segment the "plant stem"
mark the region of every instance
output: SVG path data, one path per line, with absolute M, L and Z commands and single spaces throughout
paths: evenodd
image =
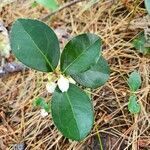
M 100 146 L 100 150 L 103 150 L 103 147 L 101 139 L 100 134 L 98 131 L 98 129 L 97 125 L 95 125 L 98 138 Z

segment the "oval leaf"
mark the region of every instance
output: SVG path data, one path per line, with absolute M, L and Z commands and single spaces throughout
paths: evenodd
M 51 107 L 52 115 L 54 122 L 57 127 L 62 133 L 64 136 L 70 139 L 78 141 L 81 140 L 87 136 L 87 135 L 90 131 L 93 125 L 93 109 L 92 104 L 89 98 L 86 93 L 76 86 L 72 84 L 71 83 L 69 89 L 67 92 L 63 92 L 63 93 L 57 88 L 53 95 L 52 100 Z
M 86 34 L 82 34 L 78 36 L 75 37 L 68 42 L 64 49 L 62 53 L 61 60 L 61 71 L 66 74 L 69 75 L 79 73 L 79 72 L 87 70 L 87 68 L 89 68 L 91 64 L 94 64 L 98 59 L 100 54 L 101 46 L 101 40 L 97 35 L 88 33 Z
M 37 20 L 25 19 L 18 19 L 13 25 L 11 30 L 10 37 L 11 47 L 13 52 L 18 59 L 23 63 L 29 67 L 37 70 L 45 72 L 49 72 L 54 71 L 54 70 L 57 66 L 59 60 L 60 54 L 59 43 L 57 38 L 53 30 L 45 24 L 44 23 Z
M 89 69 L 84 72 L 79 73 L 75 75 L 72 75 L 72 78 L 77 82 L 82 85 L 86 87 L 93 88 L 97 88 L 105 84 L 109 77 L 110 73 L 110 69 L 106 60 L 101 56 L 97 62 L 96 64 L 91 66 L 90 69 Z
M 136 114 L 140 112 L 141 109 L 140 106 L 137 101 L 137 96 L 135 95 L 131 95 L 129 99 L 128 108 L 128 109 L 132 114 Z
M 136 91 L 140 88 L 141 84 L 142 80 L 141 82 L 141 77 L 139 73 L 137 71 L 133 71 L 129 76 L 128 83 L 129 86 L 131 91 L 135 92 Z
M 147 9 L 149 16 L 150 14 L 150 0 L 144 0 L 146 9 Z

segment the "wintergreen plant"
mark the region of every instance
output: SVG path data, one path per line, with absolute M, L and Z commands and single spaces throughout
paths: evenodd
M 137 97 L 135 93 L 140 87 L 141 85 L 141 78 L 140 74 L 136 71 L 133 71 L 130 75 L 128 81 L 127 80 L 130 90 L 130 95 L 128 105 L 128 110 L 133 114 L 139 113 L 141 109 L 140 106 L 137 101 Z
M 100 37 L 94 34 L 88 33 L 82 34 L 77 36 L 73 38 L 68 42 L 64 48 L 60 58 L 60 50 L 58 38 L 52 29 L 44 23 L 37 20 L 27 19 L 17 19 L 11 28 L 10 37 L 10 41 L 12 50 L 16 57 L 23 63 L 27 66 L 33 69 L 40 71 L 45 72 L 49 74 L 48 81 L 46 85 L 47 92 L 53 93 L 51 101 L 47 103 L 45 101 L 43 98 L 37 98 L 34 104 L 36 106 L 42 106 L 41 114 L 44 116 L 51 112 L 54 123 L 62 134 L 66 137 L 75 140 L 79 141 L 85 138 L 90 131 L 93 125 L 94 119 L 94 113 L 92 103 L 89 96 L 85 91 L 78 87 L 75 83 L 84 87 L 94 89 L 105 84 L 109 77 L 110 71 L 107 61 L 103 58 L 102 53 L 102 43 Z M 59 64 L 60 59 L 60 66 Z

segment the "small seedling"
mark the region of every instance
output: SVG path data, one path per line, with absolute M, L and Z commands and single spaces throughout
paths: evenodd
M 127 80 L 130 90 L 130 95 L 128 105 L 128 109 L 132 114 L 136 114 L 139 113 L 141 108 L 140 107 L 140 106 L 137 101 L 137 97 L 135 93 L 140 87 L 141 85 L 141 78 L 140 74 L 136 71 L 135 71 L 131 73 L 129 77 L 128 82 Z
M 110 70 L 107 61 L 103 57 L 101 51 L 102 43 L 100 37 L 94 34 L 88 33 L 78 35 L 69 41 L 64 48 L 60 58 L 60 50 L 58 38 L 52 29 L 44 23 L 37 20 L 27 19 L 18 19 L 13 25 L 11 29 L 10 36 L 10 41 L 12 50 L 16 57 L 23 63 L 27 66 L 33 69 L 47 73 L 48 73 L 48 81 L 46 84 L 46 88 L 48 92 L 53 94 L 51 101 L 51 105 L 45 102 L 43 98 L 39 98 L 34 102 L 36 106 L 40 106 L 42 109 L 42 113 L 45 117 L 47 113 L 51 112 L 54 123 L 64 136 L 73 140 L 79 141 L 85 138 L 90 131 L 93 125 L 94 119 L 94 115 L 93 106 L 89 96 L 87 93 L 76 85 L 75 84 L 76 82 L 84 87 L 94 89 L 105 84 L 108 79 L 110 74 Z M 60 59 L 60 66 L 58 65 Z

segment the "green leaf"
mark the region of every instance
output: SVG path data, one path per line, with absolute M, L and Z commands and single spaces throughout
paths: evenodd
M 130 88 L 131 91 L 134 92 L 138 90 L 140 88 L 141 84 L 142 80 L 141 82 L 141 77 L 139 73 L 136 71 L 133 72 L 129 75 L 128 84 Z
M 137 96 L 135 95 L 131 95 L 129 99 L 128 108 L 128 109 L 132 114 L 136 114 L 140 112 L 141 108 L 137 101 Z
M 144 0 L 145 4 L 145 6 L 150 16 L 150 0 Z
M 85 138 L 90 131 L 93 125 L 93 119 L 94 121 L 93 112 L 93 107 L 91 102 L 87 94 L 79 88 L 76 86 L 72 84 L 70 84 L 68 91 L 63 93 L 57 88 L 53 95 L 51 105 L 52 115 L 54 122 L 57 127 L 65 137 L 69 138 L 73 140 L 79 141 Z
M 54 11 L 54 10 L 58 9 L 59 6 L 56 0 L 37 0 L 35 1 L 47 8 Z
M 106 60 L 101 56 L 98 61 L 87 70 L 84 72 L 83 72 L 73 75 L 72 76 L 73 79 L 80 84 L 86 87 L 92 88 L 96 88 L 105 84 L 109 77 L 110 73 L 110 69 Z
M 66 74 L 69 75 L 75 74 L 86 70 L 90 67 L 90 65 L 95 63 L 99 58 L 101 49 L 101 40 L 97 35 L 88 33 L 86 34 L 82 34 L 78 36 L 75 37 L 68 42 L 64 49 L 62 53 L 61 60 L 61 71 Z
M 37 20 L 25 19 L 18 19 L 13 25 L 11 30 L 10 37 L 10 41 L 12 50 L 16 57 L 23 63 L 27 66 L 34 69 L 44 72 L 49 72 L 54 71 L 57 66 L 59 59 L 60 55 L 59 42 L 53 30 L 45 24 L 44 23 Z
M 136 39 L 134 39 L 132 43 L 133 43 L 133 45 L 137 50 L 138 52 L 144 54 L 144 55 L 149 54 L 150 54 L 150 42 L 147 41 L 149 40 L 146 40 L 144 33 L 145 32 L 143 32 L 139 34 Z
M 44 111 L 50 112 L 50 105 L 46 103 L 44 99 L 40 97 L 39 97 L 35 99 L 33 103 L 34 107 L 37 106 L 35 107 L 39 106 L 44 109 L 46 110 Z

